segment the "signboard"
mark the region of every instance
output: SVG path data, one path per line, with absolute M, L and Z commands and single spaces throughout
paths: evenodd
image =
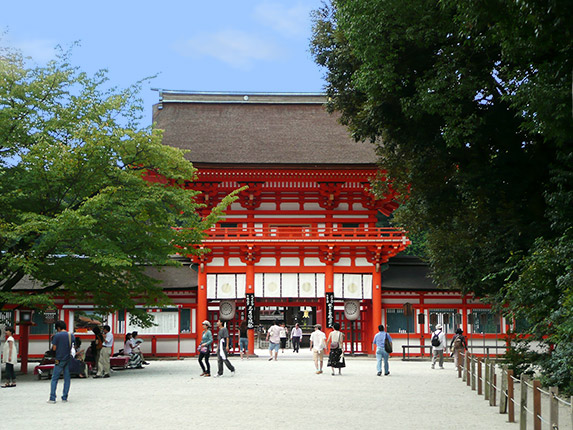
M 0 330 L 1 332 L 3 328 L 8 327 L 13 325 L 13 312 L 11 311 L 3 311 L 1 312 L 0 313 Z M 1 338 L 0 341 L 4 340 L 5 339 Z
M 328 328 L 332 327 L 334 323 L 334 293 L 332 292 L 327 292 L 325 293 L 326 305 L 326 324 Z
M 252 330 L 255 326 L 254 322 L 255 306 L 255 298 L 253 293 L 246 293 L 246 310 L 247 328 Z
M 55 310 L 49 309 L 44 312 L 44 322 L 47 324 L 51 324 L 55 323 L 57 314 L 57 310 Z

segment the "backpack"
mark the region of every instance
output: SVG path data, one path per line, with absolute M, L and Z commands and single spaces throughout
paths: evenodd
M 438 333 L 434 333 L 434 334 L 431 340 L 431 345 L 435 347 L 441 346 L 440 345 L 441 343 L 439 338 Z
M 454 349 L 461 349 L 463 346 L 462 338 L 461 336 L 457 336 L 455 340 L 453 345 Z

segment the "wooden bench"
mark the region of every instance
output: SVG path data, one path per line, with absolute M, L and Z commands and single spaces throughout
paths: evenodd
M 47 377 L 45 378 L 50 379 L 55 365 L 54 363 L 50 364 L 43 364 L 35 366 L 33 374 L 37 377 L 38 380 L 42 379 L 42 377 Z
M 38 380 L 42 379 L 42 377 L 46 377 L 46 379 L 50 379 L 52 375 L 54 367 L 55 367 L 55 363 L 46 363 L 35 366 L 33 374 L 37 377 Z M 88 368 L 88 374 L 90 374 L 92 366 L 90 362 L 85 363 Z M 72 375 L 76 375 L 74 372 Z
M 129 357 L 130 356 L 116 356 L 114 357 L 110 357 L 110 366 L 111 368 L 115 368 L 124 369 L 128 367 Z

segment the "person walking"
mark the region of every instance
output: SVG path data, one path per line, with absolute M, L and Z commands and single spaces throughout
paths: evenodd
M 284 322 L 285 321 L 281 322 L 279 327 L 280 347 L 283 354 L 286 347 L 287 340 L 287 336 L 288 332 Z
M 446 338 L 445 334 L 442 330 L 442 324 L 436 325 L 436 329 L 433 333 L 431 340 L 432 350 L 432 361 L 431 368 L 434 369 L 435 367 L 436 361 L 439 361 L 439 365 L 440 369 L 443 369 L 444 355 L 444 351 L 446 348 Z
M 266 339 L 269 343 L 269 348 L 270 356 L 269 361 L 272 361 L 273 357 L 273 351 L 274 353 L 274 360 L 277 361 L 278 352 L 280 345 L 280 328 L 277 321 L 275 320 L 273 325 L 269 328 L 266 335 Z
M 243 355 L 244 356 L 248 359 L 248 334 L 247 323 L 246 321 L 242 321 L 239 327 L 239 350 L 241 359 L 243 359 Z
M 382 361 L 384 361 L 384 375 L 387 376 L 390 374 L 389 369 L 389 353 L 387 352 L 385 346 L 386 340 L 387 338 L 391 345 L 392 339 L 389 334 L 385 330 L 384 325 L 379 325 L 378 328 L 379 332 L 375 336 L 372 343 L 376 349 L 377 367 L 377 376 L 382 376 Z
M 68 332 L 67 331 L 66 323 L 60 320 L 55 322 L 55 326 L 57 332 L 52 339 L 52 350 L 55 351 L 55 366 L 52 374 L 50 390 L 50 396 L 47 402 L 52 404 L 56 403 L 56 391 L 59 378 L 63 371 L 64 381 L 63 391 L 61 399 L 65 404 L 68 400 L 68 396 L 71 383 L 70 368 L 71 353 L 72 347 L 75 341 L 74 335 Z
M 110 366 L 110 362 L 111 352 L 113 345 L 114 339 L 109 325 L 103 325 L 103 333 L 104 341 L 103 346 L 99 353 L 98 368 L 97 373 L 93 378 L 109 378 L 111 373 Z
M 467 349 L 467 342 L 462 329 L 458 328 L 455 335 L 452 340 L 450 346 L 450 350 L 452 353 L 454 360 L 454 365 L 456 369 L 458 369 L 459 361 L 459 357 L 461 353 Z
M 344 358 L 343 351 L 344 334 L 340 330 L 340 325 L 337 321 L 333 325 L 333 331 L 329 335 L 327 341 L 327 346 L 330 346 L 330 349 L 327 366 L 331 367 L 333 377 L 335 374 L 335 368 L 337 368 L 339 372 L 339 376 L 341 373 L 341 369 L 345 367 L 345 362 Z
M 321 331 L 321 325 L 316 323 L 314 332 L 310 335 L 310 349 L 313 354 L 313 358 L 316 370 L 316 374 L 322 374 L 324 351 L 326 348 L 326 337 L 325 333 Z
M 5 374 L 6 383 L 1 387 L 4 388 L 16 387 L 16 378 L 15 374 L 14 367 L 17 363 L 17 349 L 14 337 L 13 338 L 14 331 L 14 327 L 5 327 L 5 333 L 6 339 L 3 348 L 2 357 L 2 361 L 6 367 L 6 376 Z
M 303 334 L 301 329 L 298 323 L 296 323 L 291 332 L 291 337 L 293 349 L 293 353 L 299 353 L 301 339 Z
M 228 359 L 228 350 L 229 334 L 224 322 L 223 323 L 220 319 L 217 323 L 218 327 L 218 346 L 217 350 L 218 364 L 218 372 L 217 377 L 223 376 L 223 362 L 231 372 L 231 376 L 235 376 L 235 369 Z
M 198 360 L 203 372 L 200 376 L 210 377 L 210 368 L 209 359 L 211 351 L 211 347 L 213 340 L 213 336 L 211 330 L 211 324 L 208 320 L 204 320 L 202 324 L 203 330 L 201 341 L 199 347 L 199 356 Z M 206 362 L 203 365 L 203 359 Z

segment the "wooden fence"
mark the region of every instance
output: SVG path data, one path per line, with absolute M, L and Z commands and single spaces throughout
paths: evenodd
M 558 396 L 558 387 L 542 388 L 539 380 L 531 378 L 522 374 L 519 379 L 514 377 L 513 371 L 501 365 L 494 359 L 478 357 L 468 352 L 464 353 L 458 352 L 457 362 L 459 363 L 457 371 L 458 375 L 472 390 L 477 391 L 477 395 L 483 395 L 491 407 L 498 406 L 500 414 L 507 414 L 509 423 L 519 422 L 520 430 L 525 430 L 529 428 L 536 430 L 548 429 L 553 430 L 573 430 L 573 395 L 568 401 Z M 516 411 L 520 414 L 516 418 Z M 515 395 L 518 390 L 520 395 Z

